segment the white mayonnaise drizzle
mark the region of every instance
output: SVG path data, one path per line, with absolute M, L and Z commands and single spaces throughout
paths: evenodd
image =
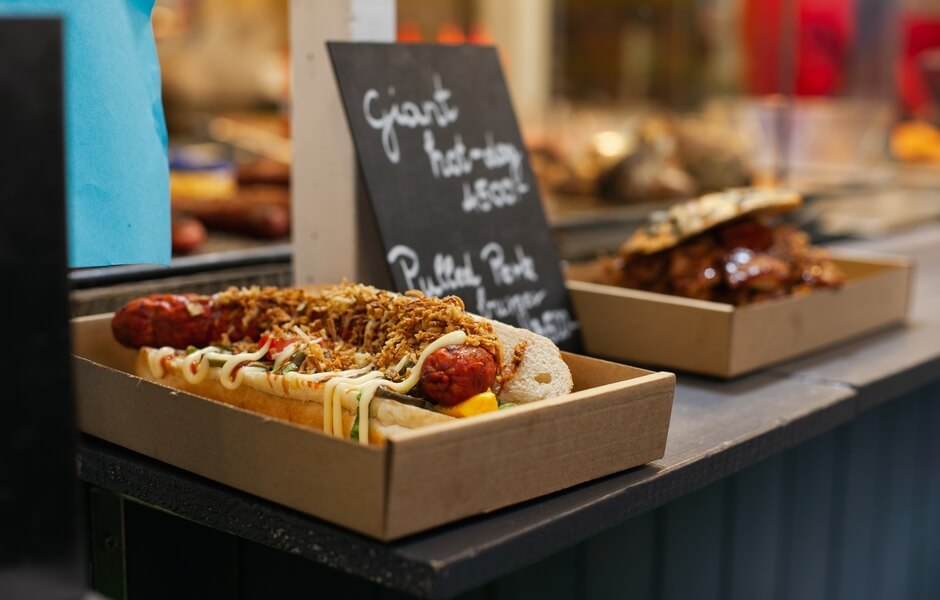
M 198 384 L 205 380 L 210 370 L 210 361 L 204 356 L 209 353 L 217 353 L 220 349 L 214 346 L 210 346 L 190 353 L 183 361 L 183 376 L 190 384 Z
M 423 365 L 428 356 L 440 348 L 465 343 L 467 333 L 458 330 L 445 334 L 427 346 L 422 352 L 404 380 L 396 382 L 385 379 L 383 373 L 370 364 L 362 368 L 339 371 L 303 374 L 291 372 L 282 375 L 286 381 L 318 382 L 325 381 L 323 403 L 323 429 L 325 433 L 338 437 L 344 437 L 342 410 L 344 402 L 355 407 L 359 418 L 359 443 L 368 446 L 370 422 L 369 407 L 379 387 L 386 387 L 394 392 L 405 393 L 411 390 L 418 382 Z M 233 390 L 239 387 L 243 380 L 245 368 L 234 370 L 240 365 L 259 360 L 266 355 L 271 344 L 271 338 L 255 352 L 245 352 L 233 355 L 220 352 L 218 347 L 210 346 L 193 352 L 183 359 L 183 377 L 191 383 L 199 383 L 206 378 L 210 370 L 210 361 L 219 361 L 223 363 L 219 371 L 219 382 L 228 389 Z M 161 361 L 175 354 L 175 348 L 163 347 L 149 355 L 149 366 L 154 377 L 161 378 L 166 374 Z M 297 345 L 293 343 L 274 356 L 274 371 L 293 353 Z M 408 361 L 405 356 L 393 370 L 400 371 Z
M 370 371 L 355 378 L 341 377 L 335 377 L 328 380 L 324 388 L 324 432 L 337 437 L 344 437 L 344 430 L 342 420 L 342 406 L 344 397 L 354 402 L 357 395 L 363 384 L 371 380 L 381 380 L 383 374 L 379 371 Z M 359 428 L 361 442 L 362 440 L 363 422 L 361 414 Z M 368 443 L 368 435 L 364 438 Z
M 329 404 L 333 404 L 331 430 L 327 428 L 328 421 L 324 414 L 324 431 L 337 436 L 343 436 L 341 410 L 343 397 L 358 396 L 359 438 L 360 444 L 367 445 L 369 438 L 369 407 L 378 387 L 386 387 L 394 392 L 405 393 L 417 384 L 424 361 L 431 354 L 442 347 L 463 344 L 468 335 L 462 331 L 454 331 L 440 337 L 425 348 L 405 379 L 399 382 L 393 382 L 383 378 L 381 372 L 375 371 L 359 378 L 331 380 L 327 383 L 324 396 L 324 408 Z
M 155 378 L 163 378 L 165 375 L 165 370 L 163 366 L 163 362 L 166 358 L 175 354 L 175 348 L 164 346 L 155 351 L 150 353 L 148 357 L 148 363 L 151 372 Z
M 288 345 L 280 352 L 276 353 L 274 356 L 274 362 L 272 368 L 272 372 L 277 372 L 285 361 L 290 358 L 291 358 L 298 344 L 296 342 Z
M 220 383 L 229 390 L 233 390 L 239 387 L 243 379 L 244 374 L 242 369 L 236 370 L 239 365 L 259 360 L 266 355 L 271 343 L 270 337 L 256 352 L 245 352 L 233 355 L 220 355 L 227 358 L 226 362 L 222 366 L 219 373 Z M 207 354 L 210 360 L 216 358 L 213 354 Z M 234 377 L 231 375 L 234 371 Z

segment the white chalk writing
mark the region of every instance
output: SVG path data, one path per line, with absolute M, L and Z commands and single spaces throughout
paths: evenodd
M 514 246 L 515 262 L 507 261 L 505 252 L 502 246 L 495 242 L 490 242 L 483 247 L 480 252 L 480 258 L 488 263 L 494 282 L 499 286 L 512 285 L 518 281 L 523 279 L 533 283 L 539 281 L 534 259 L 519 245 Z
M 548 291 L 542 288 L 527 289 L 492 298 L 483 284 L 483 279 L 476 271 L 471 253 L 465 252 L 458 256 L 445 253 L 435 253 L 430 274 L 422 273 L 420 257 L 416 251 L 408 246 L 399 243 L 387 253 L 387 263 L 400 271 L 407 289 L 417 289 L 427 295 L 439 297 L 454 294 L 475 300 L 474 312 L 488 318 L 509 322 L 543 335 L 558 343 L 570 338 L 578 326 L 566 309 L 542 309 L 541 306 L 548 296 Z M 505 251 L 499 244 L 492 242 L 484 245 L 479 254 L 480 259 L 486 262 L 497 286 L 510 286 L 524 281 L 537 282 L 538 278 L 533 259 L 518 245 L 514 247 L 514 259 L 507 260 Z M 469 290 L 469 293 L 460 294 L 460 290 Z
M 407 100 L 400 103 L 394 102 L 384 108 L 379 109 L 378 116 L 373 109 L 373 104 L 381 100 L 382 96 L 376 89 L 369 88 L 363 96 L 363 111 L 366 121 L 373 129 L 381 131 L 383 148 L 389 161 L 396 164 L 400 162 L 400 149 L 396 126 L 411 128 L 426 127 L 433 124 L 439 127 L 445 127 L 457 121 L 459 114 L 458 107 L 450 105 L 451 91 L 443 86 L 440 76 L 436 74 L 433 77 L 434 90 L 432 99 L 418 102 Z M 388 87 L 387 96 L 392 99 L 396 94 L 395 87 Z
M 452 102 L 453 92 L 445 86 L 439 74 L 434 73 L 432 99 L 395 101 L 396 89 L 389 85 L 384 95 L 374 88 L 369 88 L 362 97 L 362 109 L 367 125 L 380 133 L 384 154 L 393 165 L 401 162 L 401 148 L 397 128 L 422 129 L 423 148 L 429 163 L 431 174 L 436 178 L 465 177 L 472 174 L 478 165 L 487 172 L 506 168 L 506 174 L 501 176 L 478 175 L 471 180 L 462 182 L 462 199 L 460 205 L 464 213 L 485 212 L 515 205 L 532 187 L 525 181 L 524 164 L 524 153 L 513 143 L 497 141 L 491 131 L 483 131 L 483 146 L 468 145 L 460 133 L 453 134 L 453 144 L 448 148 L 438 147 L 434 128 L 445 128 L 457 122 L 460 114 L 458 106 Z
M 393 247 L 387 254 L 387 261 L 390 265 L 399 267 L 405 279 L 406 285 L 409 289 L 418 289 L 427 295 L 436 296 L 443 296 L 464 288 L 475 288 L 482 285 L 482 278 L 475 272 L 469 251 L 462 254 L 462 262 L 453 256 L 445 253 L 436 253 L 433 260 L 433 267 L 431 276 L 421 276 L 420 260 L 416 251 L 407 246 L 400 244 Z
M 533 315 L 548 295 L 544 289 L 522 291 L 497 298 L 490 298 L 485 289 L 478 289 L 476 295 L 476 312 L 485 317 L 503 321 L 515 321 L 519 326 L 545 336 L 558 344 L 570 338 L 579 325 L 565 308 L 543 310 L 540 315 Z
M 461 208 L 465 213 L 480 212 L 488 212 L 494 209 L 515 205 L 530 188 L 524 179 L 523 164 L 523 155 L 514 144 L 503 142 L 496 142 L 492 133 L 487 131 L 484 135 L 485 145 L 481 147 L 468 147 L 460 134 L 454 134 L 454 144 L 448 149 L 438 149 L 434 132 L 428 129 L 423 133 L 424 143 L 423 147 L 430 165 L 431 171 L 435 178 L 446 178 L 464 176 L 473 172 L 476 163 L 481 163 L 486 170 L 508 169 L 507 175 L 495 178 L 481 177 L 462 183 L 463 197 Z

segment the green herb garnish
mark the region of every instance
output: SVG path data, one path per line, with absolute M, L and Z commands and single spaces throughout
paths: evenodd
M 358 440 L 359 436 L 359 416 L 357 411 L 357 413 L 350 431 L 350 439 Z

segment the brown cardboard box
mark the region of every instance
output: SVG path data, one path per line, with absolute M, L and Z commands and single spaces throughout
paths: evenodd
M 719 303 L 592 283 L 600 271 L 597 263 L 573 265 L 566 271 L 567 285 L 587 353 L 623 361 L 723 377 L 733 377 L 817 350 L 905 319 L 909 305 L 912 264 L 903 258 L 833 256 L 848 278 L 845 285 L 839 290 L 821 289 L 805 294 L 740 307 Z
M 390 540 L 473 515 L 484 513 L 663 457 L 675 386 L 674 374 L 648 371 L 573 354 L 564 355 L 574 377 L 575 391 L 565 396 L 392 436 L 384 447 L 367 447 L 162 386 L 130 374 L 136 352 L 117 345 L 110 332 L 110 314 L 74 319 L 73 324 L 78 423 L 82 431 L 203 476 L 383 540 Z

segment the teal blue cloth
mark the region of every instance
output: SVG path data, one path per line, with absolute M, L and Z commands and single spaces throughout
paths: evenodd
M 0 15 L 62 16 L 64 32 L 67 206 L 69 265 L 79 267 L 142 263 L 169 264 L 171 255 L 170 206 L 166 125 L 162 106 L 160 71 L 150 20 L 154 0 L 0 0 Z

